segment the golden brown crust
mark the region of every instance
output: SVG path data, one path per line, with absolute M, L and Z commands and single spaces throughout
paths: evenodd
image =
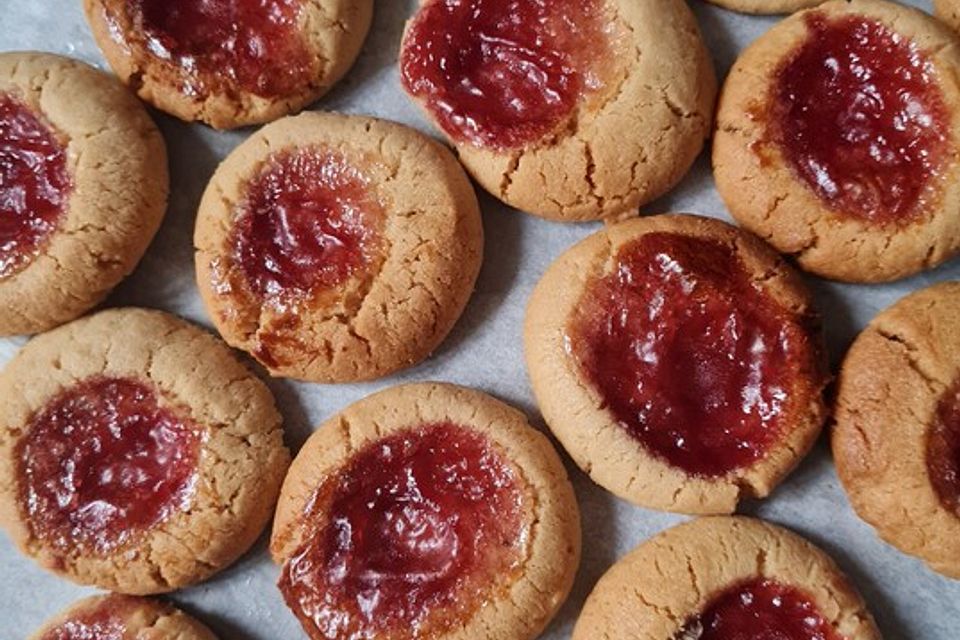
M 927 466 L 927 438 L 941 398 L 960 376 L 960 329 L 956 321 L 960 314 L 960 282 L 947 282 L 913 293 L 878 315 L 858 337 L 847 354 L 840 373 L 832 445 L 838 474 L 857 513 L 874 527 L 882 538 L 906 553 L 917 556 L 943 575 L 960 579 L 960 514 L 948 511 L 940 501 L 931 482 Z
M 824 0 L 706 0 L 714 4 L 730 10 L 748 14 L 764 15 L 775 14 L 788 14 L 803 9 L 819 5 Z
M 103 311 L 32 339 L 0 374 L 0 522 L 19 549 L 44 567 L 79 583 L 136 595 L 169 591 L 204 579 L 233 562 L 251 546 L 268 521 L 290 456 L 282 442 L 281 420 L 268 389 L 240 363 L 226 345 L 204 331 L 167 313 L 137 309 Z M 98 375 L 126 377 L 152 382 L 160 390 L 161 402 L 188 410 L 190 418 L 204 429 L 196 488 L 188 511 L 178 511 L 153 528 L 110 553 L 102 555 L 77 549 L 62 551 L 33 536 L 20 506 L 15 450 L 30 417 L 58 393 L 76 382 Z
M 713 479 L 692 476 L 650 454 L 642 445 L 622 428 L 591 385 L 584 381 L 575 359 L 570 356 L 564 343 L 570 316 L 579 304 L 588 282 L 596 275 L 608 273 L 621 246 L 649 232 L 665 231 L 716 239 L 733 245 L 748 271 L 772 298 L 801 318 L 814 318 L 810 295 L 797 274 L 762 241 L 721 221 L 689 215 L 662 215 L 627 221 L 610 226 L 574 246 L 553 263 L 536 287 L 528 304 L 524 335 L 526 361 L 533 388 L 546 422 L 576 463 L 599 484 L 624 499 L 646 507 L 686 513 L 731 513 L 742 497 L 765 497 L 795 467 L 815 442 L 825 418 L 822 391 L 828 380 L 825 362 L 819 370 L 805 372 L 810 378 L 810 408 L 764 458 L 744 469 Z M 824 358 L 818 335 L 814 347 L 818 358 Z
M 79 61 L 44 53 L 16 52 L 0 54 L 0 92 L 12 92 L 50 124 L 66 143 L 68 171 L 73 184 L 63 219 L 39 254 L 25 269 L 0 281 L 0 335 L 40 332 L 70 321 L 97 305 L 136 266 L 158 229 L 166 209 L 169 179 L 165 143 L 143 106 L 111 77 Z
M 452 155 L 439 144 L 408 127 L 372 118 L 325 113 L 307 113 L 273 123 L 252 136 L 224 161 L 212 179 L 201 202 L 195 233 L 197 281 L 204 302 L 217 328 L 229 344 L 254 354 L 273 374 L 321 382 L 340 382 L 377 378 L 424 360 L 440 343 L 456 323 L 472 292 L 482 259 L 483 233 L 479 207 L 470 182 Z M 229 258 L 232 225 L 249 176 L 275 151 L 315 145 L 338 151 L 363 171 L 385 207 L 384 258 L 377 271 L 362 281 L 350 281 L 337 289 L 332 300 L 298 312 L 298 323 L 290 329 L 283 313 L 266 305 L 243 302 L 235 292 L 217 288 L 218 272 Z M 263 358 L 259 348 L 265 339 L 272 344 L 269 358 Z M 287 336 L 290 340 L 276 340 L 274 336 Z
M 479 637 L 501 640 L 522 640 L 536 638 L 557 611 L 571 588 L 580 557 L 580 521 L 576 499 L 561 460 L 545 436 L 531 427 L 521 412 L 476 390 L 440 383 L 420 383 L 392 387 L 361 400 L 320 426 L 297 455 L 285 480 L 277 508 L 271 542 L 271 553 L 276 563 L 286 562 L 305 535 L 302 516 L 308 501 L 325 477 L 343 467 L 353 452 L 392 433 L 427 423 L 451 422 L 484 434 L 520 474 L 533 498 L 534 509 L 527 553 L 520 574 L 505 594 L 479 608 L 465 624 L 440 636 L 443 640 L 471 640 Z
M 761 577 L 800 589 L 813 600 L 822 616 L 843 637 L 849 640 L 880 640 L 881 636 L 863 600 L 831 559 L 823 552 L 796 534 L 762 521 L 744 517 L 709 517 L 695 520 L 665 531 L 644 543 L 618 562 L 603 576 L 586 602 L 573 634 L 573 640 L 611 640 L 615 638 L 636 638 L 646 640 L 674 640 L 688 620 L 704 610 L 712 598 L 737 583 Z
M 960 48 L 956 35 L 925 13 L 909 7 L 880 0 L 835 0 L 796 14 L 780 22 L 741 54 L 723 87 L 719 103 L 713 151 L 713 163 L 717 187 L 732 215 L 746 228 L 770 242 L 782 253 L 793 255 L 803 269 L 824 277 L 850 282 L 877 282 L 894 280 L 940 264 L 960 251 L 960 163 L 956 162 L 957 135 L 960 131 L 960 85 L 954 70 L 960 63 Z M 798 178 L 774 145 L 763 145 L 763 157 L 755 151 L 766 136 L 765 120 L 752 115 L 763 108 L 774 76 L 782 60 L 808 35 L 805 19 L 812 11 L 831 16 L 855 14 L 871 17 L 912 39 L 933 63 L 944 98 L 954 145 L 944 174 L 940 202 L 927 217 L 906 227 L 873 225 L 829 210 L 809 187 Z

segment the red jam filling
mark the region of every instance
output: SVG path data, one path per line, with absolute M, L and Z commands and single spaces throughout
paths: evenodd
M 930 479 L 943 506 L 960 517 L 960 383 L 958 383 L 941 399 L 934 423 L 929 433 L 927 447 L 927 462 Z
M 400 60 L 402 81 L 408 92 L 423 101 L 445 132 L 453 138 L 488 147 L 515 148 L 540 139 L 564 125 L 584 96 L 597 91 L 605 84 L 600 72 L 609 72 L 607 61 L 613 58 L 612 21 L 600 0 L 433 0 L 422 7 L 406 37 Z
M 702 614 L 688 622 L 674 640 L 694 638 L 698 640 L 846 640 L 824 618 L 811 598 L 801 590 L 766 579 L 755 579 L 734 586 L 713 598 Z
M 97 552 L 107 552 L 187 506 L 193 492 L 198 464 L 200 429 L 176 411 L 159 405 L 156 390 L 134 379 L 97 376 L 84 380 L 64 390 L 30 419 L 18 444 L 17 458 L 22 506 L 34 536 L 66 551 L 79 545 Z
M 211 89 L 211 84 L 222 84 L 264 97 L 283 96 L 297 92 L 315 76 L 315 56 L 308 51 L 300 30 L 302 0 L 220 0 L 213 2 L 201 0 L 115 0 L 125 2 L 126 13 L 144 49 L 155 58 L 174 66 L 184 82 L 184 89 L 189 94 L 203 94 Z
M 875 224 L 908 223 L 922 216 L 931 200 L 936 198 L 935 179 L 940 176 L 950 152 L 949 118 L 933 65 L 915 43 L 878 22 L 858 16 L 832 18 L 816 13 L 807 16 L 808 38 L 782 66 L 776 77 L 771 106 L 771 134 L 794 171 L 832 210 Z
M 749 465 L 762 457 L 789 424 L 793 406 L 805 407 L 808 391 L 799 372 L 816 366 L 810 334 L 802 319 L 787 311 L 754 282 L 730 246 L 713 240 L 662 232 L 649 233 L 619 249 L 613 272 L 590 282 L 568 328 L 568 344 L 584 375 L 622 426 L 652 454 L 692 475 L 719 476 Z
M 127 633 L 127 629 L 124 619 L 129 613 L 135 601 L 125 596 L 111 595 L 103 598 L 91 609 L 85 610 L 52 628 L 44 633 L 39 640 L 124 640 Z
M 279 585 L 287 602 L 312 638 L 380 637 L 396 630 L 409 630 L 409 637 L 432 637 L 462 623 L 490 597 L 491 591 L 510 583 L 523 556 L 526 537 L 521 481 L 483 437 L 451 423 L 438 423 L 391 435 L 356 453 L 343 470 L 328 479 L 316 493 L 305 516 L 315 528 L 283 569 Z
M 63 217 L 66 203 L 72 187 L 67 167 L 66 150 L 51 128 L 39 119 L 27 105 L 9 94 L 0 93 L 0 279 L 6 278 L 25 268 L 38 254 Z

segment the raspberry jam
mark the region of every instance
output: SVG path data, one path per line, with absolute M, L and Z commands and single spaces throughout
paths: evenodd
M 794 171 L 833 211 L 878 225 L 911 222 L 925 215 L 927 205 L 937 197 L 938 179 L 950 154 L 950 120 L 932 63 L 916 44 L 880 23 L 857 15 L 829 18 L 815 12 L 807 17 L 807 38 L 777 72 L 770 109 L 770 133 Z
M 603 87 L 614 56 L 613 20 L 600 0 L 433 0 L 422 6 L 406 37 L 400 60 L 402 82 L 407 91 L 425 103 L 447 135 L 484 147 L 517 148 L 557 131 L 570 118 L 581 99 Z
M 20 499 L 34 536 L 66 552 L 78 546 L 100 553 L 112 551 L 135 535 L 163 521 L 173 513 L 188 506 L 194 490 L 201 437 L 199 428 L 176 410 L 159 405 L 157 390 L 135 379 L 96 376 L 83 380 L 59 393 L 44 408 L 31 417 L 17 446 Z
M 928 436 L 926 459 L 931 482 L 943 506 L 960 517 L 960 382 L 944 395 L 939 404 L 936 416 Z
M 66 150 L 51 128 L 39 119 L 27 105 L 11 95 L 0 92 L 0 280 L 11 276 L 25 268 L 38 254 L 63 217 L 68 197 L 72 189 L 71 180 L 68 172 Z
M 482 436 L 448 422 L 408 430 L 386 437 L 356 453 L 345 467 L 319 487 L 305 515 L 314 529 L 283 568 L 279 585 L 284 597 L 312 639 L 395 637 L 398 630 L 407 630 L 403 637 L 433 637 L 461 624 L 496 593 L 509 587 L 526 552 L 527 529 L 522 481 Z
M 704 611 L 686 624 L 674 640 L 685 640 L 690 637 L 699 640 L 845 640 L 822 615 L 810 596 L 798 589 L 769 580 L 760 578 L 735 585 L 712 599 Z
M 315 57 L 308 49 L 300 30 L 303 0 L 218 0 L 214 2 L 199 0 L 111 0 L 116 4 L 125 3 L 125 19 L 129 32 L 116 25 L 117 19 L 113 18 L 112 32 L 137 42 L 141 48 L 158 60 L 174 68 L 188 95 L 202 95 L 217 89 L 235 88 L 263 97 L 283 96 L 295 93 L 312 80 L 317 73 Z
M 97 601 L 94 607 L 84 610 L 45 632 L 39 640 L 124 640 L 128 631 L 125 620 L 135 606 L 136 600 L 130 597 L 112 594 L 103 597 Z
M 809 406 L 810 391 L 800 372 L 816 368 L 815 349 L 805 321 L 784 309 L 753 281 L 731 246 L 713 240 L 663 232 L 648 233 L 619 250 L 613 272 L 590 282 L 568 326 L 568 345 L 582 372 L 620 424 L 652 454 L 690 474 L 712 477 L 747 466 L 759 459 L 791 423 L 792 412 Z

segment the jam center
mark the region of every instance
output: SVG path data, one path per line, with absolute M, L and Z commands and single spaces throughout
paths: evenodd
M 71 187 L 67 166 L 66 149 L 57 139 L 53 131 L 36 116 L 28 106 L 9 94 L 0 93 L 0 281 L 24 269 L 39 253 L 62 219 Z
M 31 418 L 17 447 L 21 503 L 34 535 L 66 551 L 79 545 L 102 553 L 118 547 L 135 534 L 156 525 L 176 511 L 187 506 L 193 492 L 198 462 L 200 435 L 199 428 L 173 410 L 159 405 L 156 392 L 145 384 L 130 378 L 97 377 L 86 379 L 64 390 Z
M 808 38 L 777 72 L 772 98 L 771 113 L 771 133 L 795 173 L 834 211 L 876 224 L 909 223 L 925 214 L 927 205 L 937 197 L 937 181 L 950 154 L 949 118 L 933 65 L 915 43 L 877 22 L 856 15 L 829 19 L 816 13 L 807 17 Z
M 451 137 L 487 147 L 511 148 L 534 142 L 555 131 L 568 119 L 582 98 L 604 86 L 600 71 L 609 72 L 613 57 L 612 20 L 599 0 L 433 0 L 422 7 L 409 32 L 400 57 L 402 81 L 409 93 L 423 100 L 441 126 Z
M 126 11 L 146 50 L 157 59 L 176 66 L 184 82 L 188 94 L 205 92 L 214 76 L 221 82 L 264 97 L 287 95 L 299 91 L 316 74 L 314 58 L 308 51 L 299 27 L 303 0 L 220 0 L 213 2 L 198 0 L 121 0 L 126 2 Z
M 621 425 L 653 454 L 693 475 L 718 476 L 754 463 L 777 440 L 793 406 L 804 407 L 807 390 L 797 372 L 815 362 L 809 334 L 799 319 L 785 310 L 753 282 L 731 247 L 709 239 L 659 232 L 645 235 L 620 249 L 613 272 L 590 282 L 568 328 L 569 344 L 581 370 Z
M 520 480 L 483 437 L 447 422 L 404 431 L 378 441 L 354 455 L 345 468 L 320 487 L 306 516 L 316 528 L 283 568 L 280 586 L 286 600 L 312 638 L 373 637 L 399 629 L 413 629 L 425 638 L 461 623 L 500 586 L 506 588 L 522 558 L 526 538 Z
M 960 517 L 960 383 L 956 383 L 941 399 L 933 425 L 928 436 L 927 451 L 927 462 L 929 475 L 934 488 L 943 506 Z
M 93 608 L 84 610 L 44 633 L 40 640 L 124 640 L 128 630 L 124 620 L 136 606 L 136 600 L 130 597 L 113 594 L 102 598 Z
M 702 614 L 689 621 L 674 640 L 689 638 L 706 640 L 845 640 L 826 620 L 810 597 L 798 589 L 765 579 L 756 579 L 735 585 L 712 599 Z

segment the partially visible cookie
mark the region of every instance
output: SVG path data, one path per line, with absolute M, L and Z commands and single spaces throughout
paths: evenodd
M 750 14 L 785 14 L 821 4 L 824 0 L 706 0 L 711 3 L 733 11 Z
M 251 546 L 268 521 L 289 459 L 282 441 L 281 420 L 268 389 L 242 365 L 222 342 L 195 326 L 165 313 L 135 309 L 103 311 L 32 339 L 3 370 L 0 381 L 0 522 L 18 547 L 44 567 L 71 580 L 119 592 L 137 595 L 169 591 L 203 580 L 234 561 Z
M 818 436 L 826 415 L 822 393 L 829 379 L 818 320 L 809 293 L 794 270 L 759 239 L 718 220 L 687 215 L 661 215 L 611 225 L 571 248 L 551 265 L 529 299 L 524 333 L 525 355 L 533 389 L 546 422 L 579 466 L 603 487 L 640 506 L 687 513 L 731 513 L 743 497 L 766 497 L 806 454 Z
M 221 129 L 266 122 L 299 110 L 323 95 L 345 74 L 359 53 L 372 20 L 373 0 L 279 0 L 215 2 L 192 0 L 83 0 L 84 10 L 98 45 L 116 74 L 144 100 L 185 121 L 201 121 Z
M 585 604 L 572 636 L 574 640 L 593 640 L 597 638 L 642 638 L 646 640 L 725 640 L 755 638 L 802 640 L 880 640 L 881 636 L 861 597 L 832 560 L 823 552 L 796 534 L 765 522 L 743 517 L 715 517 L 698 519 L 658 534 L 621 559 L 602 577 Z
M 29 639 L 31 640 L 216 640 L 216 636 L 204 625 L 171 605 L 157 600 L 112 594 L 90 597 L 76 603 L 47 623 Z
M 956 32 L 960 32 L 960 3 L 956 0 L 932 0 L 935 16 Z
M 279 588 L 310 638 L 401 638 L 531 640 L 542 631 L 569 593 L 580 557 L 580 525 L 576 499 L 561 461 L 548 440 L 529 425 L 522 413 L 480 392 L 447 384 L 424 383 L 393 387 L 359 401 L 325 423 L 302 447 L 284 483 L 274 523 L 270 553 L 282 567 Z
M 834 0 L 783 20 L 742 53 L 723 87 L 712 154 L 717 187 L 736 221 L 796 259 L 802 268 L 825 277 L 844 281 L 873 282 L 894 280 L 940 264 L 960 251 L 960 81 L 954 71 L 960 64 L 960 39 L 943 24 L 917 9 L 881 0 Z
M 0 336 L 43 331 L 78 317 L 101 301 L 138 263 L 160 225 L 167 204 L 168 174 L 164 141 L 140 102 L 109 76 L 81 62 L 50 54 L 30 52 L 0 53 Z
M 403 87 L 454 144 L 465 167 L 486 190 L 509 205 L 543 217 L 566 221 L 590 220 L 628 215 L 677 184 L 697 157 L 710 130 L 716 85 L 713 68 L 693 14 L 683 0 L 556 0 L 549 2 L 465 1 L 426 0 L 408 24 L 399 57 Z
M 478 203 L 469 180 L 451 153 L 436 142 L 401 124 L 366 117 L 321 113 L 307 113 L 268 125 L 239 146 L 218 168 L 201 201 L 195 234 L 197 280 L 211 318 L 227 342 L 250 353 L 273 374 L 320 382 L 339 382 L 377 378 L 424 360 L 450 331 L 469 299 L 482 261 L 483 233 Z
M 960 325 L 960 283 L 950 281 L 913 293 L 879 314 L 857 338 L 843 362 L 839 380 L 832 443 L 837 470 L 856 512 L 876 529 L 881 537 L 904 552 L 922 558 L 933 570 L 960 580 Z

